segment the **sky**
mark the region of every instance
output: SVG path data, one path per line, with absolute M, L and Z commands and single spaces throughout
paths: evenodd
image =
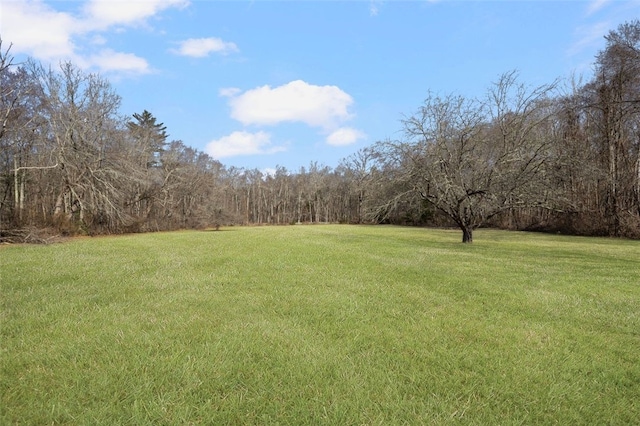
M 517 70 L 521 82 L 534 87 L 560 79 L 590 78 L 595 55 L 605 46 L 604 36 L 624 22 L 640 18 L 640 0 L 490 1 L 435 0 L 407 1 L 301 1 L 107 0 L 0 0 L 0 36 L 5 50 L 10 44 L 15 63 L 29 57 L 56 68 L 63 60 L 106 78 L 122 98 L 120 113 L 127 116 L 147 110 L 166 126 L 169 140 L 179 140 L 228 166 L 269 171 L 281 166 L 292 172 L 314 163 L 335 168 L 341 160 L 378 141 L 402 138 L 402 119 L 415 113 L 429 93 L 482 97 L 502 73 Z

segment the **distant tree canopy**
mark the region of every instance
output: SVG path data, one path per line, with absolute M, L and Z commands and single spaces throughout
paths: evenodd
M 136 113 L 133 114 L 133 120 L 127 122 L 127 127 L 133 140 L 139 151 L 138 153 L 142 161 L 142 165 L 147 168 L 157 166 L 162 153 L 164 150 L 168 136 L 166 132 L 166 128 L 163 123 L 156 123 L 156 119 L 149 111 L 145 110 L 140 114 Z
M 275 173 L 226 166 L 180 141 L 169 139 L 166 126 L 148 110 L 122 118 L 119 98 L 108 81 L 97 74 L 86 73 L 69 62 L 61 64 L 59 70 L 51 70 L 31 60 L 15 65 L 8 46 L 0 47 L 0 241 L 38 240 L 39 233 L 84 234 L 139 232 L 238 224 L 287 224 L 303 222 L 384 223 L 459 227 L 464 243 L 473 241 L 473 230 L 480 226 L 640 238 L 640 21 L 634 19 L 606 35 L 606 46 L 595 58 L 593 78 L 583 84 L 575 81 L 530 87 L 518 80 L 517 72 L 503 73 L 480 100 L 452 94 L 429 94 L 420 108 L 400 122 L 403 138 L 378 142 L 342 160 L 335 169 L 314 163 L 295 171 L 279 167 Z

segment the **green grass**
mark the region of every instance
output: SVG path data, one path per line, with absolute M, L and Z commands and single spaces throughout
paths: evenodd
M 11 246 L 0 249 L 1 310 L 0 319 L 0 424 L 136 424 L 333 424 L 337 425 L 444 424 L 640 424 L 640 242 L 480 230 L 471 246 L 459 243 L 459 232 L 411 228 L 326 225 L 278 227 L 232 228 L 217 232 L 177 232 L 76 240 L 48 246 Z

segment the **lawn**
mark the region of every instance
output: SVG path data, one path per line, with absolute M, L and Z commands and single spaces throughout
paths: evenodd
M 458 231 L 378 226 L 316 225 L 308 226 L 226 228 L 219 231 L 196 231 L 79 239 L 45 246 L 4 246 L 0 251 L 0 424 L 136 424 L 323 424 L 342 425 L 449 424 L 640 424 L 640 242 L 485 230 L 476 231 L 473 245 L 461 244 Z

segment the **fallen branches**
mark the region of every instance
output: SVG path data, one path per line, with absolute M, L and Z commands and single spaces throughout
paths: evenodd
M 60 235 L 51 229 L 47 228 L 41 229 L 34 227 L 27 227 L 24 228 L 0 230 L 0 244 L 49 244 L 58 241 L 61 237 Z

